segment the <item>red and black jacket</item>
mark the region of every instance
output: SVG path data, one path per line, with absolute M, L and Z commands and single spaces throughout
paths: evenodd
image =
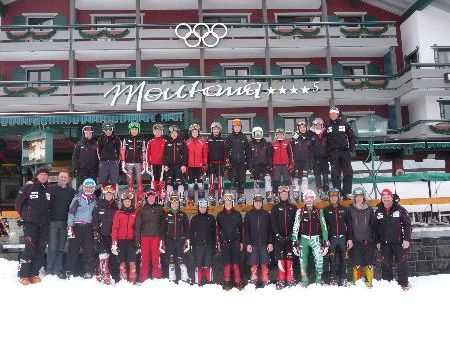
M 243 223 L 241 214 L 233 208 L 228 212 L 225 208 L 217 214 L 217 238 L 219 242 L 230 241 L 238 241 L 243 244 L 244 240 Z
M 374 224 L 376 236 L 376 242 L 384 244 L 395 243 L 401 243 L 404 241 L 411 241 L 411 221 L 405 208 L 394 202 L 392 206 L 389 210 L 384 207 L 384 203 L 379 205 L 375 213 L 374 220 Z
M 271 144 L 267 142 L 263 137 L 259 142 L 254 139 L 250 140 L 250 152 L 249 167 L 252 168 L 259 165 L 270 166 L 272 165 L 271 148 Z
M 114 213 L 113 223 L 112 230 L 112 241 L 123 240 L 134 240 L 134 230 L 136 218 L 136 211 L 133 207 L 126 209 L 122 207 L 122 208 Z
M 145 144 L 144 140 L 138 136 L 130 136 L 125 138 L 123 142 L 123 150 L 122 161 L 129 163 L 143 163 L 143 152 Z
M 15 208 L 24 222 L 39 224 L 48 224 L 50 220 L 51 204 L 51 195 L 47 184 L 42 184 L 37 181 L 32 184 L 24 186 L 19 192 L 15 201 Z
M 285 139 L 283 140 L 276 140 L 272 142 L 272 161 L 273 165 L 292 165 L 293 163 L 293 153 L 291 145 L 289 141 Z
M 340 205 L 335 206 L 330 205 L 322 209 L 325 220 L 328 232 L 330 238 L 334 236 L 344 236 L 346 239 L 348 236 L 348 211 L 347 207 Z
M 206 142 L 202 140 L 198 138 L 193 138 L 186 140 L 186 144 L 188 163 L 188 168 L 201 168 L 202 166 L 207 164 L 208 151 Z
M 297 139 L 292 139 L 291 142 L 292 149 L 294 161 L 295 164 L 307 162 L 311 162 L 312 158 L 312 152 L 310 151 L 311 137 L 310 133 L 306 132 L 308 133 L 301 134 L 300 132 Z
M 170 138 L 166 143 L 164 149 L 163 164 L 167 166 L 174 166 L 172 165 L 181 166 L 187 166 L 187 151 L 185 142 L 178 137 L 175 139 Z
M 74 171 L 78 171 L 80 169 L 87 169 L 98 170 L 99 159 L 98 157 L 97 144 L 94 139 L 88 140 L 83 137 L 75 146 L 72 156 L 72 167 Z
M 271 212 L 271 222 L 273 234 L 276 236 L 279 235 L 290 239 L 292 234 L 295 218 L 297 207 L 288 201 L 282 201 L 273 206 Z
M 163 241 L 170 240 L 180 240 L 178 239 L 184 240 L 189 237 L 189 221 L 187 216 L 184 212 L 178 211 L 177 213 L 173 213 L 169 211 L 169 213 L 164 214 L 161 226 L 161 237 Z
M 163 160 L 164 152 L 166 141 L 163 137 L 156 137 L 152 139 L 147 143 L 147 149 L 146 153 L 147 157 L 147 161 L 148 165 L 163 165 Z
M 322 233 L 320 219 L 320 211 L 314 206 L 310 209 L 306 207 L 300 209 L 299 219 L 300 223 L 299 231 L 298 235 L 315 236 L 319 235 L 322 236 Z

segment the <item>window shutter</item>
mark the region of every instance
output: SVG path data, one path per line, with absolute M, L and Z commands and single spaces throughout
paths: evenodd
M 255 126 L 261 127 L 265 132 L 265 117 L 263 115 L 259 114 L 258 114 L 254 117 L 253 118 L 252 123 L 252 127 L 257 127 Z
M 225 74 L 224 69 L 221 65 L 212 67 L 211 72 L 211 76 L 222 76 L 222 78 Z M 222 82 L 225 80 L 217 80 L 217 82 Z
M 316 75 L 321 73 L 320 69 L 318 69 L 320 68 L 314 65 L 310 64 L 306 66 L 306 73 L 310 75 Z
M 377 64 L 371 63 L 369 64 L 368 65 L 368 74 L 371 75 L 380 75 L 381 73 L 380 68 Z
M 26 23 L 26 17 L 22 16 L 13 16 L 12 21 L 12 25 L 25 25 Z
M 60 67 L 54 67 L 50 68 L 50 80 L 62 80 L 62 68 Z
M 184 76 L 199 76 L 199 69 L 200 68 L 196 67 L 189 66 L 184 68 Z M 186 80 L 185 83 L 196 82 L 193 80 Z
M 58 15 L 53 18 L 53 25 L 62 26 L 66 26 L 67 24 L 67 17 L 62 15 Z
M 153 66 L 154 67 L 147 67 L 145 75 L 147 76 L 145 77 L 159 77 L 159 69 L 157 67 Z M 162 83 L 159 81 L 153 82 L 152 80 L 152 83 Z
M 13 81 L 25 81 L 26 79 L 26 71 L 25 69 L 21 67 L 17 67 L 12 70 L 12 72 L 11 76 Z M 14 86 L 26 86 L 23 84 L 14 84 Z
M 336 63 L 332 65 L 333 73 L 333 75 L 338 76 L 343 76 L 343 68 L 342 64 Z
M 87 69 L 86 76 L 88 78 L 99 78 L 99 69 L 96 67 L 91 67 Z M 86 84 L 92 85 L 96 85 L 96 83 L 95 83 L 90 82 Z
M 272 131 L 276 132 L 274 131 L 279 128 L 283 128 L 284 130 L 284 120 L 282 116 L 274 116 L 274 130 Z

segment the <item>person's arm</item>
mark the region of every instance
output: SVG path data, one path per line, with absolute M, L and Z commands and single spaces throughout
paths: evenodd
M 181 153 L 182 162 L 181 165 L 183 166 L 187 166 L 187 160 L 188 162 L 187 153 L 187 147 L 185 142 L 182 142 Z
M 113 220 L 112 231 L 111 238 L 112 236 L 112 242 L 116 242 L 118 240 L 119 224 L 119 212 L 115 212 Z
M 184 218 L 183 223 L 183 232 L 187 234 L 185 234 L 186 237 L 184 238 L 188 238 L 189 236 L 189 221 L 188 217 L 184 212 L 183 214 L 183 220 Z
M 347 240 L 349 241 L 353 241 L 354 237 L 353 232 L 352 221 L 351 212 L 349 208 L 347 208 L 346 211 L 346 215 L 347 233 Z
M 268 244 L 273 244 L 273 232 L 271 224 L 271 217 L 269 213 L 267 213 L 267 219 L 268 223 L 267 230 L 267 234 Z
M 326 223 L 323 211 L 323 209 L 321 209 L 319 213 L 319 219 L 321 227 L 322 239 L 324 242 L 328 241 L 328 232 Z
M 238 228 L 240 235 L 240 242 L 242 245 L 246 237 L 245 236 L 244 230 L 243 223 L 242 215 L 238 212 Z
M 295 215 L 295 219 L 293 229 L 292 236 L 291 238 L 293 242 L 297 242 L 298 240 L 298 234 L 300 226 L 300 222 L 301 222 L 300 218 L 301 214 L 301 210 L 297 210 Z
M 23 219 L 22 209 L 23 205 L 28 199 L 28 192 L 30 187 L 26 186 L 23 186 L 19 191 L 17 196 L 15 200 L 15 209 L 19 214 L 22 219 Z
M 288 165 L 290 169 L 292 169 L 294 164 L 293 150 L 292 147 L 291 142 L 288 142 L 287 152 L 288 154 L 289 163 Z
M 243 225 L 245 234 L 244 236 L 246 240 L 247 241 L 243 242 L 245 246 L 251 244 L 250 235 L 251 229 L 250 231 L 249 213 L 247 212 L 244 218 L 244 222 Z
M 347 137 L 349 142 L 349 147 L 350 151 L 354 151 L 356 148 L 356 137 L 351 127 L 347 122 L 345 128 Z
M 211 215 L 212 219 L 211 220 L 212 234 L 212 238 L 213 246 L 216 246 L 218 238 L 217 237 L 217 222 L 214 216 Z
M 74 197 L 69 207 L 68 218 L 67 223 L 68 227 L 72 227 L 74 224 L 75 215 L 79 206 L 79 201 L 77 197 Z
M 412 232 L 411 221 L 409 216 L 405 208 L 404 207 L 400 207 L 400 218 L 402 227 L 403 235 L 403 240 L 409 242 L 411 241 Z
M 189 239 L 191 242 L 192 243 L 195 237 L 196 233 L 196 215 L 195 215 L 190 219 L 189 224 Z
M 143 224 L 143 208 L 141 208 L 137 213 L 135 225 L 135 244 L 139 244 L 140 243 L 141 235 Z
M 98 203 L 95 204 L 92 215 L 92 222 L 93 232 L 95 233 L 99 233 L 99 214 Z
M 277 235 L 279 235 L 278 222 L 277 212 L 275 206 L 273 206 L 271 212 L 271 225 L 273 234 L 276 238 Z

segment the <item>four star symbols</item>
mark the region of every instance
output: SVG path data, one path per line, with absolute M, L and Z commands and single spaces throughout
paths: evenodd
M 286 88 L 282 85 L 279 89 L 273 88 L 271 85 L 267 90 L 268 95 L 276 95 L 274 94 L 278 93 L 281 95 L 291 94 L 294 95 L 299 93 L 300 90 L 301 94 L 306 94 L 310 93 L 311 88 L 305 85 L 301 88 L 297 88 L 294 84 L 290 89 Z

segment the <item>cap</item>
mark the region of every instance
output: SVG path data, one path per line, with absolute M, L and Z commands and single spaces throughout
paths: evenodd
M 393 196 L 393 192 L 389 189 L 383 189 L 382 193 L 381 191 L 381 196 L 387 196 L 385 195 Z
M 256 194 L 255 196 L 254 194 L 253 201 L 254 202 L 258 201 L 262 202 L 264 201 L 264 197 L 262 195 L 258 194 Z
M 242 124 L 241 125 L 241 120 L 239 119 L 233 119 L 232 124 L 232 126 L 241 126 Z
M 96 182 L 91 178 L 88 178 L 83 181 L 82 185 L 86 187 L 94 187 L 96 186 Z
M 205 198 L 202 198 L 198 199 L 197 203 L 198 207 L 207 207 L 208 205 L 208 200 Z
M 45 166 L 43 167 L 41 167 L 36 170 L 35 176 L 36 178 L 39 174 L 44 173 L 48 175 L 49 173 L 49 169 Z

